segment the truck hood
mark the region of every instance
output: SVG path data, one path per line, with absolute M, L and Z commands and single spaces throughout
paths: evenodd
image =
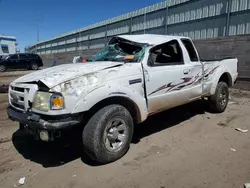
M 68 64 L 61 65 L 45 69 L 28 74 L 19 78 L 14 81 L 14 83 L 28 83 L 39 82 L 39 81 L 46 85 L 47 87 L 51 88 L 61 83 L 80 77 L 84 75 L 111 68 L 125 64 L 121 62 L 102 61 L 104 62 L 90 62 L 86 63 Z

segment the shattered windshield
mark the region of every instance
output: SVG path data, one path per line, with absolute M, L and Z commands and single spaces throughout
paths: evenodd
M 143 44 L 137 44 L 127 41 L 119 39 L 114 39 L 116 40 L 111 41 L 108 46 L 107 46 L 100 52 L 93 57 L 92 57 L 90 61 L 119 61 L 123 62 L 126 61 L 135 62 L 139 62 L 142 58 L 144 55 L 147 45 Z M 130 57 L 128 61 L 128 56 Z

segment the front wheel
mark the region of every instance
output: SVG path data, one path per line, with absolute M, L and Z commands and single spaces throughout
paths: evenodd
M 24 130 L 26 125 L 21 123 L 19 123 L 19 128 L 20 130 Z
M 214 95 L 210 97 L 210 109 L 213 111 L 211 112 L 220 113 L 224 112 L 228 104 L 229 98 L 229 92 L 228 85 L 224 82 L 219 82 L 217 86 L 216 91 Z
M 124 156 L 128 149 L 132 139 L 133 131 L 133 120 L 128 110 L 122 106 L 118 105 L 111 105 L 101 109 L 96 113 L 92 117 L 84 128 L 82 136 L 85 153 L 93 160 L 100 164 L 104 164 L 115 161 Z
M 30 66 L 31 70 L 37 70 L 39 68 L 37 63 L 34 62 L 33 64 L 32 62 Z

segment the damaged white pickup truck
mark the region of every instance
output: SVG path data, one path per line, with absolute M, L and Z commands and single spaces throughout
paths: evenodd
M 150 115 L 203 98 L 207 98 L 214 112 L 221 113 L 227 108 L 229 93 L 228 88 L 234 84 L 238 75 L 238 60 L 234 58 L 214 61 L 201 61 L 191 40 L 186 37 L 181 37 L 158 35 L 124 35 L 112 38 L 107 47 L 86 63 L 60 65 L 29 74 L 19 78 L 10 84 L 9 91 L 9 101 L 8 114 L 9 118 L 20 123 L 20 128 L 30 128 L 42 141 L 52 141 L 59 138 L 63 131 L 77 126 L 81 127 L 83 147 L 85 151 L 91 158 L 99 163 L 106 163 L 114 161 L 122 157 L 128 149 L 133 135 L 134 125 L 145 121 Z

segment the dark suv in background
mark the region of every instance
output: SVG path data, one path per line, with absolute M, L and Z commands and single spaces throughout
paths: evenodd
M 22 53 L 18 54 L 13 54 L 4 56 L 1 60 L 0 58 L 0 72 L 3 72 L 7 69 L 26 69 L 37 70 L 38 68 L 43 66 L 43 64 L 42 60 L 39 55 L 35 54 Z

